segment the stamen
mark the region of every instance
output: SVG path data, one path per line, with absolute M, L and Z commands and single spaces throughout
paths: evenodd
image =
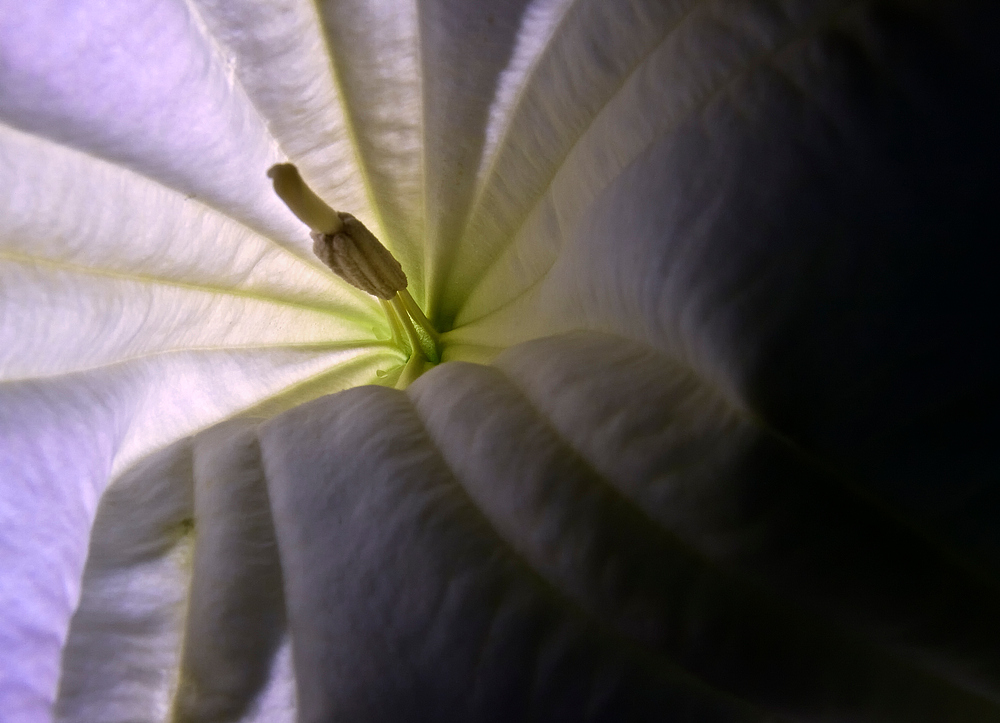
M 340 211 L 339 216 L 343 223 L 341 231 L 335 234 L 312 233 L 314 253 L 333 271 L 353 286 L 381 299 L 390 300 L 402 289 L 407 286 L 407 279 L 400 264 L 366 227 L 352 215 Z
M 428 366 L 433 366 L 422 355 L 416 354 L 412 354 L 407 362 L 404 366 L 395 384 L 395 388 L 400 390 L 405 389 L 423 373 Z
M 413 354 L 419 354 L 427 359 L 427 355 L 423 349 L 416 331 L 405 309 L 401 304 L 398 295 L 389 301 L 401 321 L 410 345 Z
M 440 341 L 440 336 L 429 320 L 419 307 L 405 288 L 399 290 L 398 294 L 403 305 L 408 313 L 413 319 L 429 336 L 436 346 Z
M 286 163 L 273 166 L 266 173 L 273 181 L 275 191 L 293 213 L 312 230 L 313 251 L 333 272 L 352 285 L 378 298 L 390 324 L 394 343 L 402 348 L 404 333 L 412 354 L 399 379 L 404 386 L 421 374 L 425 367 L 438 361 L 439 334 L 406 289 L 408 280 L 398 261 L 359 220 L 350 214 L 333 210 L 306 185 L 294 165 Z M 430 353 L 424 348 L 413 322 L 423 329 L 430 341 Z
M 402 346 L 404 343 L 404 333 L 397 315 L 389 302 L 383 299 L 378 299 L 390 324 L 393 345 Z

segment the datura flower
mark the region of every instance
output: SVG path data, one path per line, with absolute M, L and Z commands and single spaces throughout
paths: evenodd
M 256 0 L 0 0 L 0 719 L 14 721 L 319 721 L 342 720 L 1000 721 L 1000 496 L 997 434 L 998 288 L 989 255 L 1000 236 L 1000 13 L 994 3 L 959 0 Z M 362 224 L 399 264 L 374 296 L 341 280 L 312 253 L 311 231 L 272 187 L 299 176 L 324 210 L 312 229 L 321 251 L 351 224 Z

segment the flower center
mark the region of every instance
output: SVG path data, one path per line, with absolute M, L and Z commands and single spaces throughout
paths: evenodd
M 272 166 L 266 174 L 272 179 L 275 192 L 295 215 L 310 228 L 314 252 L 332 271 L 349 284 L 378 298 L 388 319 L 394 342 L 401 348 L 409 348 L 410 357 L 395 385 L 404 389 L 425 370 L 440 361 L 438 333 L 407 290 L 407 278 L 400 264 L 363 223 L 348 213 L 334 211 L 306 185 L 295 166 L 287 163 Z

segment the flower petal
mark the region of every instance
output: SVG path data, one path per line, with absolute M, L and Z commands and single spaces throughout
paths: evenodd
M 304 383 L 312 396 L 368 382 L 376 377 L 377 370 L 400 365 L 398 354 L 366 349 L 320 353 L 279 349 L 267 351 L 180 352 L 160 355 L 126 364 L 46 380 L 0 383 L 0 469 L 4 483 L 0 489 L 0 554 L 6 562 L 0 594 L 6 613 L 0 620 L 0 639 L 12 653 L 3 657 L 5 669 L 0 694 L 4 710 L 17 711 L 21 721 L 46 720 L 57 682 L 58 657 L 70 616 L 76 605 L 89 531 L 97 500 L 111 478 L 145 455 L 183 436 L 264 402 L 272 413 L 300 401 L 294 386 Z
M 18 711 L 22 720 L 44 719 L 56 686 L 58 654 L 79 588 L 90 521 L 108 479 L 151 451 L 244 410 L 268 408 L 273 412 L 295 403 L 305 393 L 319 394 L 376 380 L 376 373 L 401 365 L 400 354 L 375 336 L 388 334 L 384 318 L 374 302 L 273 242 L 196 201 L 130 171 L 48 141 L 0 126 L 0 169 L 7 180 L 0 193 L 0 377 L 0 449 L 4 483 L 0 491 L 3 526 L 0 543 L 6 567 L 0 601 L 8 612 L 0 622 L 0 639 L 17 654 L 3 658 L 21 671 L 0 687 L 3 710 Z
M 512 257 L 557 253 L 561 240 L 573 235 L 601 177 L 613 177 L 649 144 L 658 124 L 666 125 L 677 112 L 676 97 L 686 98 L 719 61 L 716 47 L 710 47 L 711 65 L 676 57 L 687 54 L 689 28 L 701 26 L 693 16 L 713 14 L 712 3 L 646 1 L 618 3 L 579 0 L 561 14 L 558 29 L 535 60 L 507 120 L 465 228 L 465 237 L 475 241 L 458 248 L 444 288 L 442 314 L 462 325 L 523 291 L 538 279 L 532 268 L 509 271 L 510 261 L 498 258 L 507 246 Z M 499 266 L 499 284 L 487 279 L 481 295 L 468 296 L 494 262 Z M 745 21 L 743 9 L 732 11 Z M 671 63 L 680 67 L 669 73 Z
M 424 271 L 423 244 L 425 225 L 423 190 L 422 71 L 420 66 L 418 14 L 415 0 L 372 2 L 365 0 L 347 0 L 317 4 L 350 132 L 356 145 L 361 167 L 387 246 L 397 257 L 414 285 L 413 291 L 421 298 Z
M 489 359 L 506 344 L 576 328 L 604 329 L 648 344 L 691 367 L 776 429 L 834 467 L 867 479 L 888 504 L 905 508 L 932 534 L 950 540 L 986 569 L 1000 570 L 1000 542 L 990 510 L 998 504 L 993 472 L 1000 464 L 1000 451 L 989 440 L 996 427 L 996 314 L 998 290 L 985 256 L 997 233 L 1000 104 L 1000 62 L 985 29 L 1000 27 L 1000 17 L 993 6 L 941 4 L 907 8 L 851 3 L 796 30 L 802 4 L 791 4 L 779 40 L 730 67 L 724 62 L 731 45 L 703 42 L 721 56 L 722 82 L 671 123 L 598 194 L 575 228 L 547 251 L 544 233 L 524 238 L 496 268 L 492 295 L 475 293 L 446 340 L 445 359 Z M 652 126 L 672 108 L 654 117 L 635 87 L 634 100 Z M 748 31 L 736 22 L 723 36 L 734 46 Z M 503 293 L 510 301 L 491 314 L 486 299 L 498 304 Z M 595 191 L 581 170 L 581 195 Z M 593 174 L 604 174 L 602 157 L 593 158 Z M 952 498 L 941 480 L 962 487 Z M 616 136 L 607 134 L 605 147 L 615 148 Z
M 67 645 L 56 718 L 68 721 L 168 720 L 172 711 L 183 720 L 294 721 L 295 697 L 287 661 L 287 644 L 282 646 L 284 615 L 281 576 L 260 465 L 254 424 L 236 423 L 218 428 L 192 442 L 188 439 L 152 456 L 118 480 L 102 501 L 85 577 L 85 591 L 74 619 L 74 634 Z
M 415 297 L 425 302 L 431 315 L 447 281 L 453 255 L 470 241 L 465 232 L 465 219 L 478 179 L 484 151 L 493 144 L 520 81 L 552 31 L 569 0 L 528 0 L 488 5 L 448 1 L 384 3 L 356 0 L 319 3 L 333 64 L 370 191 L 377 204 L 388 245 L 399 258 L 411 280 Z
M 206 23 L 206 31 L 220 46 L 220 52 L 230 59 L 232 71 L 250 100 L 266 121 L 268 129 L 287 156 L 294 161 L 309 185 L 336 209 L 351 213 L 371 227 L 378 237 L 383 235 L 370 204 L 363 173 L 348 123 L 344 101 L 338 88 L 325 38 L 320 28 L 317 4 L 311 0 L 283 0 L 237 6 L 224 0 L 193 0 L 199 16 Z
M 399 720 L 633 719 L 676 713 L 713 720 L 752 720 L 729 701 L 714 699 L 680 671 L 635 648 L 578 611 L 534 573 L 492 530 L 437 452 L 404 393 L 369 386 L 305 405 L 265 426 L 261 438 L 285 580 L 302 719 Z
M 501 3 L 471 3 L 452 0 L 434 0 L 419 3 L 423 104 L 423 186 L 426 227 L 424 235 L 428 297 L 427 310 L 433 317 L 448 283 L 453 258 L 465 246 L 479 247 L 483 240 L 466 234 L 466 218 L 485 169 L 483 161 L 491 158 L 501 129 L 527 72 L 555 30 L 571 0 L 518 0 Z
M 263 119 L 234 79 L 227 64 L 184 3 L 167 0 L 97 3 L 80 0 L 45 0 L 31 4 L 5 3 L 0 28 L 0 121 L 125 165 L 186 194 L 191 194 L 305 256 L 309 242 L 297 221 L 274 194 L 264 174 L 269 166 L 282 159 Z
M 274 591 L 280 561 L 299 712 L 302 719 L 415 720 L 605 719 L 610 720 L 762 720 L 993 721 L 1000 710 L 1000 591 L 970 557 L 915 529 L 904 506 L 890 508 L 872 499 L 870 483 L 820 464 L 693 370 L 646 346 L 613 335 L 579 333 L 537 340 L 506 351 L 492 367 L 449 362 L 426 373 L 405 392 L 368 386 L 312 401 L 262 424 L 230 423 L 147 460 L 116 483 L 101 502 L 80 614 L 74 619 L 60 704 L 66 720 L 128 720 L 139 710 L 169 710 L 195 700 L 249 721 L 268 686 L 287 686 L 278 640 L 283 626 L 240 622 L 280 614 Z M 192 589 L 190 601 L 126 581 L 167 576 L 171 590 Z M 181 684 L 208 663 L 226 674 L 204 680 L 205 698 Z M 215 647 L 201 648 L 206 625 L 217 635 Z M 109 669 L 90 664 L 99 650 Z

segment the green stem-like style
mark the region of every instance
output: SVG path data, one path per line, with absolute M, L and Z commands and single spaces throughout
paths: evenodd
M 380 298 L 378 299 L 389 322 L 391 331 L 393 344 L 400 348 L 405 344 L 404 337 L 404 332 L 397 315 L 395 311 L 389 302 Z
M 394 311 L 398 316 L 399 321 L 401 322 L 406 333 L 411 349 L 411 357 L 419 355 L 429 361 L 428 357 L 422 346 L 418 335 L 405 308 L 401 302 L 398 293 L 390 302 Z
M 402 304 L 410 316 L 427 334 L 433 342 L 436 348 L 440 342 L 440 335 L 430 321 L 419 307 L 405 288 L 399 291 L 398 295 Z

